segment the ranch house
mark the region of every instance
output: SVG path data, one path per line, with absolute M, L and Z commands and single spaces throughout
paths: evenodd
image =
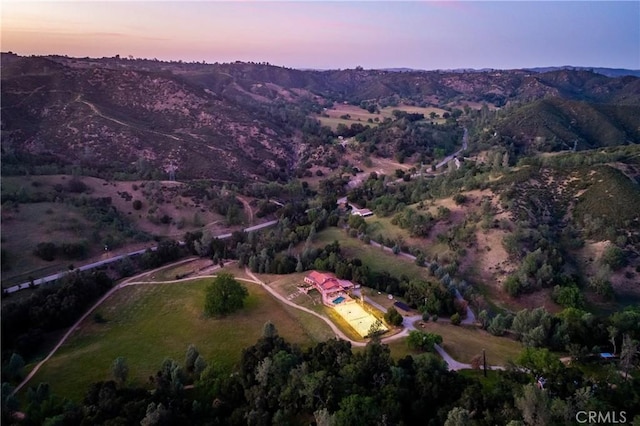
M 312 271 L 304 278 L 304 282 L 312 286 L 318 290 L 324 298 L 337 293 L 343 292 L 354 287 L 354 285 L 351 281 L 339 279 L 333 274 L 324 272 Z

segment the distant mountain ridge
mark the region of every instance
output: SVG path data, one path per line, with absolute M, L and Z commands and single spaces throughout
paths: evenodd
M 177 167 L 177 175 L 186 178 L 212 178 L 234 181 L 248 179 L 287 180 L 310 150 L 327 141 L 327 131 L 321 130 L 316 118 L 326 106 L 337 104 L 411 105 L 461 109 L 468 103 L 510 110 L 484 124 L 499 136 L 495 143 L 522 144 L 524 153 L 543 137 L 543 149 L 561 149 L 578 141 L 580 148 L 639 142 L 640 124 L 640 78 L 631 76 L 612 78 L 587 70 L 560 69 L 541 73 L 526 70 L 461 72 L 445 71 L 391 71 L 358 69 L 319 71 L 304 71 L 258 63 L 204 64 L 116 58 L 23 57 L 2 53 L 2 167 L 13 165 L 18 168 L 28 158 L 41 158 L 40 163 L 62 162 L 129 173 L 149 168 L 166 177 L 166 170 Z
M 397 72 L 434 72 L 434 71 L 458 73 L 479 73 L 499 71 L 505 71 L 524 70 L 539 73 L 545 73 L 563 70 L 586 71 L 591 71 L 595 73 L 604 75 L 608 77 L 618 77 L 629 76 L 640 77 L 640 69 L 611 68 L 603 67 L 593 67 L 573 66 L 565 65 L 567 66 L 545 67 L 521 68 L 508 70 L 493 68 L 480 68 L 482 69 L 470 68 L 444 69 L 434 70 L 417 69 L 405 67 L 391 68 L 383 68 L 377 69 L 382 71 Z
M 543 67 L 527 68 L 527 70 L 542 73 L 557 71 L 562 70 L 589 71 L 611 77 L 618 77 L 629 76 L 640 77 L 640 70 L 636 69 L 636 70 L 620 68 L 592 67 L 561 66 L 557 67 Z

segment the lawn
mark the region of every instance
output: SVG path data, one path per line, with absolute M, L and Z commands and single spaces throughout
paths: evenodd
M 405 275 L 411 279 L 426 279 L 428 274 L 426 269 L 417 265 L 409 259 L 395 255 L 388 251 L 384 251 L 380 248 L 365 244 L 361 241 L 357 239 L 349 237 L 341 230 L 336 228 L 329 228 L 322 231 L 317 234 L 317 242 L 321 246 L 332 243 L 333 241 L 338 240 L 341 248 L 347 257 L 358 257 L 373 271 L 380 272 L 387 271 L 392 275 L 398 277 Z
M 117 356 L 125 357 L 130 368 L 129 379 L 130 384 L 144 386 L 166 357 L 171 357 L 182 364 L 188 344 L 194 343 L 205 359 L 226 368 L 237 366 L 243 349 L 254 344 L 261 335 L 264 323 L 270 321 L 275 324 L 280 334 L 289 341 L 304 346 L 311 346 L 318 340 L 332 336 L 315 317 L 295 313 L 283 306 L 257 285 L 246 284 L 250 295 L 243 310 L 222 319 L 211 319 L 203 316 L 204 290 L 210 279 L 200 279 L 186 283 L 131 286 L 120 290 L 96 311 L 106 319 L 107 323 L 95 323 L 91 315 L 73 336 L 43 367 L 31 381 L 32 385 L 42 382 L 49 382 L 54 393 L 80 401 L 90 383 L 111 378 L 110 365 Z
M 391 223 L 392 217 L 384 217 L 374 216 L 366 220 L 369 235 L 371 235 L 374 240 L 378 241 L 380 236 L 387 239 L 397 239 L 401 238 L 407 246 L 418 247 L 422 247 L 426 245 L 425 239 L 417 238 L 410 235 L 409 231 Z
M 470 363 L 473 357 L 482 354 L 482 350 L 485 349 L 487 361 L 488 365 L 506 365 L 507 361 L 515 359 L 519 355 L 523 348 L 519 342 L 506 338 L 494 336 L 487 332 L 476 327 L 456 326 L 440 322 L 438 323 L 428 322 L 421 330 L 441 335 L 443 339 L 442 347 L 457 361 L 465 363 Z
M 304 278 L 310 271 L 300 273 L 296 273 L 284 275 L 266 274 L 256 274 L 261 280 L 278 293 L 297 305 L 307 308 L 322 315 L 325 315 L 324 307 L 320 294 L 315 290 L 311 290 L 307 293 L 299 291 L 298 286 L 303 283 Z
M 390 347 L 391 355 L 396 361 L 403 358 L 407 356 L 414 356 L 419 355 L 423 352 L 409 348 L 405 338 L 394 340 L 385 344 Z

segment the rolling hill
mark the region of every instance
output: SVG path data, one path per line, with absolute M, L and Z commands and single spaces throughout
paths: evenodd
M 319 125 L 315 117 L 326 108 L 338 103 L 378 107 L 405 105 L 465 110 L 458 122 L 490 132 L 472 132 L 472 138 L 490 139 L 495 146 L 517 145 L 516 154 L 535 152 L 636 143 L 640 140 L 640 78 L 629 76 L 612 78 L 586 70 L 554 70 L 540 74 L 525 70 L 470 72 L 438 71 L 394 71 L 353 69 L 321 71 L 304 71 L 257 63 L 205 64 L 112 58 L 24 57 L 2 54 L 2 157 L 4 174 L 69 172 L 71 167 L 80 167 L 93 175 L 138 178 L 165 178 L 173 174 L 181 179 L 204 178 L 233 181 L 260 180 L 288 180 L 317 149 L 337 135 Z M 472 110 L 486 104 L 498 112 L 475 121 Z M 384 155 L 393 155 L 400 141 L 390 140 Z

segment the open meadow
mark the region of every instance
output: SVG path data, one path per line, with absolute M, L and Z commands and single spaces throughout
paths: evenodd
M 414 261 L 401 256 L 395 255 L 389 251 L 366 244 L 358 239 L 347 236 L 344 231 L 337 228 L 329 228 L 318 233 L 316 241 L 317 245 L 324 246 L 337 240 L 340 244 L 341 250 L 349 257 L 358 257 L 374 271 L 379 272 L 387 271 L 392 275 L 398 277 L 405 275 L 411 279 L 425 279 L 429 276 L 427 269 L 416 265 Z
M 441 123 L 445 121 L 442 117 L 446 110 L 434 107 L 422 107 L 406 105 L 400 105 L 393 107 L 390 106 L 383 108 L 378 112 L 370 113 L 369 111 L 358 106 L 347 104 L 337 104 L 330 108 L 325 110 L 322 115 L 316 117 L 324 126 L 328 126 L 335 130 L 339 124 L 343 124 L 347 126 L 357 123 L 364 125 L 376 126 L 387 118 L 392 118 L 394 109 L 410 113 L 417 113 L 424 114 L 425 119 L 429 120 L 435 123 Z M 433 112 L 439 116 L 431 120 L 430 115 Z
M 449 324 L 440 322 L 436 323 L 432 322 L 425 323 L 419 322 L 419 324 L 424 324 L 425 327 L 419 326 L 420 330 L 441 335 L 443 339 L 443 343 L 441 345 L 447 353 L 456 360 L 463 363 L 470 363 L 473 358 L 477 355 L 481 355 L 483 348 L 486 352 L 487 361 L 488 365 L 505 365 L 508 361 L 516 359 L 523 347 L 520 343 L 505 337 L 498 337 L 476 327 L 462 326 L 456 326 Z
M 154 284 L 125 287 L 114 294 L 95 312 L 105 319 L 104 323 L 96 322 L 91 316 L 84 321 L 76 332 L 40 370 L 32 380 L 31 385 L 41 382 L 49 382 L 54 393 L 67 396 L 75 400 L 80 400 L 92 382 L 111 379 L 111 363 L 119 356 L 125 357 L 129 367 L 129 384 L 144 386 L 160 366 L 163 360 L 169 357 L 182 364 L 188 344 L 195 344 L 201 354 L 207 361 L 227 369 L 237 366 L 243 349 L 254 344 L 261 335 L 264 323 L 270 321 L 277 327 L 279 334 L 289 341 L 304 347 L 333 336 L 323 322 L 310 315 L 303 315 L 285 307 L 256 284 L 244 283 L 250 293 L 243 310 L 220 319 L 206 318 L 203 313 L 205 287 L 212 279 L 199 279 L 191 281 L 169 284 Z

